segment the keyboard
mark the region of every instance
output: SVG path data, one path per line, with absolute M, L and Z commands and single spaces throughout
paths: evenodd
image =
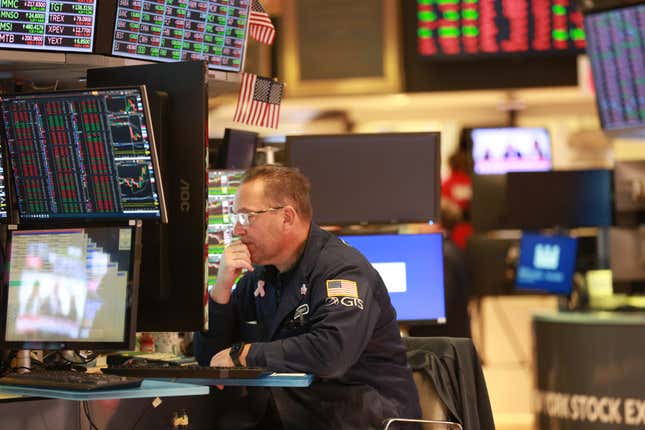
M 192 379 L 242 379 L 257 378 L 272 373 L 265 368 L 251 367 L 213 367 L 193 365 L 183 366 L 159 365 L 155 363 L 148 363 L 150 364 L 131 366 L 111 366 L 106 368 L 102 368 L 101 371 L 107 374 L 138 377 L 145 378 Z
M 140 386 L 142 382 L 142 378 L 129 377 L 113 375 L 109 375 L 101 373 L 89 373 L 57 370 L 53 371 L 41 370 L 36 370 L 26 373 L 10 373 L 0 378 L 0 385 L 6 385 L 32 387 L 85 392 L 89 391 L 110 390 L 126 388 L 135 388 Z

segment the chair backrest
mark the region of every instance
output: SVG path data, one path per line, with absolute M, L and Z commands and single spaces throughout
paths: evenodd
M 463 338 L 433 337 L 403 337 L 407 350 L 408 362 L 416 375 L 415 380 L 420 395 L 423 418 L 453 421 L 459 422 L 466 430 L 494 430 L 494 422 L 486 385 L 478 356 L 471 339 Z

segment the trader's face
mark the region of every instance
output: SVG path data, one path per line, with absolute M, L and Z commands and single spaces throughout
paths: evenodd
M 280 252 L 283 248 L 282 221 L 282 211 L 266 199 L 264 192 L 264 184 L 261 179 L 242 184 L 238 190 L 233 208 L 235 213 L 240 214 L 244 213 L 248 214 L 248 224 L 244 225 L 238 221 L 235 225 L 234 232 L 248 248 L 251 256 L 252 264 L 269 265 L 267 264 L 279 265 Z

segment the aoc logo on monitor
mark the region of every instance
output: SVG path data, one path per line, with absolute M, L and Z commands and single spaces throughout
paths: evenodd
M 534 250 L 533 266 L 536 268 L 546 270 L 556 270 L 558 266 L 560 254 L 560 246 L 556 244 L 551 245 L 547 244 L 536 244 Z
M 179 192 L 180 200 L 180 212 L 190 212 L 190 183 L 184 179 L 180 179 L 180 194 Z

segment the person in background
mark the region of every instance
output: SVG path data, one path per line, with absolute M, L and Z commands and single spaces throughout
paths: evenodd
M 451 239 L 456 246 L 465 251 L 466 242 L 473 230 L 470 221 L 470 205 L 472 197 L 472 182 L 471 177 L 473 169 L 472 157 L 468 151 L 459 149 L 450 156 L 449 161 L 450 172 L 447 178 L 442 182 L 441 193 L 442 200 L 453 202 L 458 208 L 461 213 L 461 219 L 452 226 L 449 230 Z
M 241 239 L 225 248 L 217 280 L 209 294 L 209 331 L 195 335 L 194 343 L 195 355 L 201 365 L 224 366 L 256 366 L 279 372 L 303 372 L 315 375 L 315 380 L 309 388 L 250 388 L 229 396 L 227 409 L 219 419 L 218 428 L 257 429 L 381 429 L 383 419 L 390 417 L 419 418 L 421 413 L 416 388 L 406 358 L 406 350 L 401 341 L 395 313 L 386 288 L 378 273 L 358 251 L 312 223 L 309 181 L 298 170 L 284 167 L 258 166 L 247 172 L 237 193 L 234 205 L 235 235 Z M 234 285 L 244 270 L 242 278 Z

